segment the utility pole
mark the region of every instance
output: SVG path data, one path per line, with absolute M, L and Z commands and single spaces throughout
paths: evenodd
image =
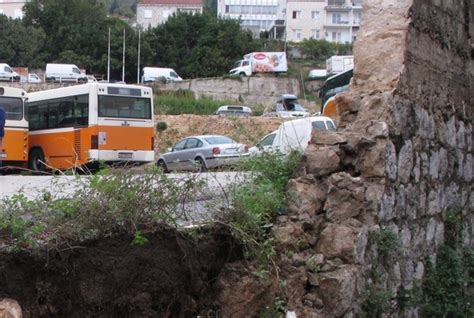
M 109 26 L 108 31 L 108 55 L 107 77 L 107 82 L 110 82 L 110 44 L 111 30 Z
M 123 57 L 122 74 L 122 82 L 125 82 L 125 29 L 124 27 L 123 34 Z
M 141 83 L 140 82 L 140 48 L 141 40 L 140 36 L 141 34 L 140 30 L 141 31 L 140 27 L 138 27 L 138 54 L 137 71 L 137 84 Z

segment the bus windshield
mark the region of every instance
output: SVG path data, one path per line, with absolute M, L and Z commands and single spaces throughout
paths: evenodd
M 336 95 L 337 93 L 348 90 L 349 85 L 350 81 L 353 76 L 353 69 L 344 72 L 333 76 L 327 79 L 321 88 L 319 93 L 322 101 L 321 105 L 323 106 L 329 98 Z
M 104 95 L 99 95 L 99 116 L 102 117 L 127 118 L 146 119 L 152 119 L 151 106 L 150 99 L 145 98 L 131 97 L 116 96 Z
M 20 98 L 0 97 L 0 107 L 3 108 L 6 114 L 6 119 L 9 120 L 22 120 L 23 118 L 23 100 Z

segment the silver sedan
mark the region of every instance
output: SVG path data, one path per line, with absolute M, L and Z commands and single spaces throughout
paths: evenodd
M 165 172 L 180 170 L 187 170 L 204 172 L 211 168 L 214 168 L 234 164 L 241 158 L 249 155 L 247 147 L 243 144 L 237 142 L 228 137 L 220 135 L 203 135 L 199 136 L 191 136 L 179 141 L 165 153 L 160 156 L 156 164 Z

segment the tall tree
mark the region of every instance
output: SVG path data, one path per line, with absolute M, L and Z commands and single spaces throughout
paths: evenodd
M 153 65 L 172 67 L 185 77 L 194 77 L 217 76 L 227 73 L 233 62 L 244 54 L 257 49 L 258 43 L 252 39 L 251 34 L 241 29 L 238 21 L 218 18 L 207 14 L 195 14 L 179 13 L 169 18 L 167 22 L 149 31 L 150 46 L 154 52 L 153 59 Z
M 9 63 L 12 66 L 23 66 L 40 67 L 44 56 L 41 52 L 46 37 L 44 32 L 40 29 L 23 25 L 20 20 L 8 18 L 4 15 L 0 15 L 0 61 Z

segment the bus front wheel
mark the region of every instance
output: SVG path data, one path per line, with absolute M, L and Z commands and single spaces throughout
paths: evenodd
M 29 161 L 28 159 L 29 164 L 29 168 L 34 171 L 42 172 L 45 171 L 45 159 L 43 151 L 39 148 L 35 148 L 33 149 L 32 149 L 29 155 Z

